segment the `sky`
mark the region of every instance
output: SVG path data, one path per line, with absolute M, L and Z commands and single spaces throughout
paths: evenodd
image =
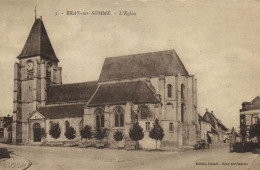
M 216 1 L 200 0 L 151 1 L 147 0 L 104 0 L 100 1 L 84 0 L 65 0 L 61 1 L 47 0 L 43 1 L 37 0 L 1 0 L 0 5 L 0 80 L 0 116 L 12 115 L 14 63 L 18 61 L 16 58 L 20 53 L 23 47 L 34 22 L 34 9 L 37 5 L 37 17 L 42 16 L 44 24 L 63 71 L 63 83 L 84 82 L 98 79 L 105 57 L 111 57 L 116 56 L 175 49 L 190 75 L 195 75 L 198 81 L 198 111 L 202 116 L 207 108 L 229 128 L 239 126 L 239 110 L 243 101 L 252 101 L 256 96 L 260 96 L 260 36 L 260 0 L 220 0 Z M 71 15 L 65 15 L 67 11 L 75 11 L 88 12 L 101 10 L 110 11 L 118 15 L 104 16 L 82 15 L 77 16 Z M 137 14 L 133 16 L 118 16 L 119 11 L 131 11 Z

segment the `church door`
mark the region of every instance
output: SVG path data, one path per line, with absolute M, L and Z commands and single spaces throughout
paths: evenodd
M 33 127 L 34 141 L 35 142 L 41 142 L 41 127 L 39 123 L 35 123 Z

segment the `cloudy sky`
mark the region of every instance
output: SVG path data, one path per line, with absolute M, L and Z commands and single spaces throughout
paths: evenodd
M 60 1 L 48 0 L 43 1 L 35 0 L 1 0 L 0 5 L 0 75 L 0 116 L 12 114 L 13 68 L 16 58 L 21 51 L 34 21 L 34 7 L 37 6 L 37 18 L 41 15 L 57 56 L 63 69 L 63 83 L 81 82 L 98 79 L 105 57 L 116 56 L 164 50 L 175 49 L 179 55 L 189 73 L 195 75 L 198 80 L 198 107 L 200 114 L 204 114 L 206 108 L 213 110 L 216 116 L 228 127 L 238 126 L 239 110 L 243 101 L 250 101 L 260 94 L 260 21 L 260 1 L 254 0 L 224 0 L 212 1 L 206 0 L 190 1 L 181 0 L 169 1 L 129 0 L 125 1 L 119 0 L 97 2 L 89 0 Z M 71 16 L 65 15 L 67 10 L 86 12 L 100 10 L 108 10 L 114 13 L 121 11 L 130 11 L 135 12 L 136 16 L 95 16 L 89 15 Z

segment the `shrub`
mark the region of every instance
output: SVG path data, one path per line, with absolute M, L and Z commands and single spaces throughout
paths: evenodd
M 92 134 L 91 127 L 87 125 L 85 126 L 84 127 L 80 132 L 81 137 L 85 139 L 91 139 L 92 138 Z
M 241 142 L 237 142 L 232 145 L 233 147 L 233 151 L 236 152 L 250 152 L 254 150 L 257 146 L 257 144 L 252 142 L 246 142 L 244 147 L 243 148 L 243 143 Z
M 53 138 L 58 139 L 60 137 L 61 131 L 59 125 L 59 123 L 53 123 L 53 124 L 50 129 L 49 132 L 49 133 Z
M 70 140 L 70 141 L 76 137 L 75 133 L 76 135 L 76 133 L 75 129 L 73 127 L 69 126 L 64 134 L 66 137 L 66 138 Z
M 101 145 L 101 141 L 106 135 L 106 129 L 98 128 L 96 128 L 95 138 L 99 140 L 100 142 Z
M 113 136 L 114 140 L 118 142 L 118 141 L 122 141 L 124 136 L 123 132 L 122 131 L 118 131 L 118 129 L 114 134 Z

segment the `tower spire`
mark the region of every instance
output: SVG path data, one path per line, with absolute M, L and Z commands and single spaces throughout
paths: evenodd
M 35 21 L 36 19 L 36 5 L 35 8 L 35 12 L 34 10 L 35 14 Z

